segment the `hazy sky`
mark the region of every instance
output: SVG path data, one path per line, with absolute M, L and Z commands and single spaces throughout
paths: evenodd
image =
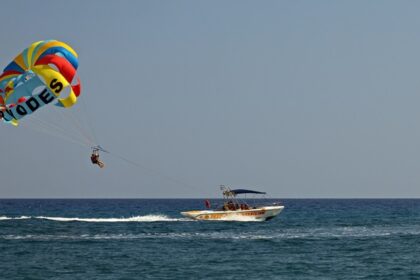
M 0 64 L 3 69 L 19 52 L 37 40 L 54 39 L 66 42 L 78 52 L 83 90 L 81 97 L 88 108 L 87 114 L 100 144 L 115 155 L 102 155 L 107 167 L 101 170 L 89 162 L 90 149 L 23 127 L 16 128 L 1 123 L 0 198 L 60 197 L 67 198 L 116 197 L 139 198 L 162 197 L 218 197 L 218 185 L 225 184 L 237 187 L 252 187 L 269 192 L 272 197 L 420 197 L 420 2 L 412 1 L 127 1 L 14 1 L 2 2 Z M 120 155 L 143 166 L 134 165 L 119 159 Z

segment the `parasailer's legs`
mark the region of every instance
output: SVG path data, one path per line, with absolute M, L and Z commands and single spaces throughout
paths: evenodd
M 100 168 L 104 168 L 105 166 L 105 164 L 101 161 L 99 159 L 97 164 Z

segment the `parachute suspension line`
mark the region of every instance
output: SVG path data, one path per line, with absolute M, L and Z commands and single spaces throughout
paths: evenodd
M 73 138 L 71 138 L 62 134 L 55 133 L 46 127 L 41 125 L 38 125 L 38 126 L 22 124 L 22 126 L 23 126 L 37 132 L 45 134 L 56 137 L 81 146 L 85 147 L 90 146 L 85 143 L 80 141 Z
M 30 120 L 28 121 L 39 127 L 42 127 L 44 132 L 49 132 L 50 135 L 60 135 L 62 138 L 65 137 L 72 140 L 80 143 L 84 143 L 85 146 L 89 146 L 90 142 L 86 141 L 85 139 L 81 139 L 76 136 L 78 135 L 74 135 L 70 133 L 61 127 L 52 123 L 48 122 L 47 122 L 36 117 L 32 116 Z
M 57 138 L 60 138 L 68 142 L 79 145 L 83 147 L 87 147 L 88 145 L 85 144 L 85 143 L 77 141 L 59 134 L 55 134 L 50 132 L 50 131 L 37 128 L 30 127 L 32 128 L 29 129 L 31 129 L 38 132 L 44 133 L 48 135 L 50 135 Z
M 68 125 L 68 120 L 69 119 L 64 116 L 63 110 L 59 110 L 54 107 L 54 112 L 55 110 L 56 115 L 60 117 L 60 119 L 47 119 L 49 120 L 45 123 L 50 123 L 56 126 L 57 127 L 59 127 L 68 134 L 71 134 L 73 138 L 76 138 L 85 142 L 88 142 L 85 137 L 80 134 L 80 132 L 76 131 L 72 126 Z M 55 122 L 52 121 L 55 120 Z
M 63 111 L 65 110 L 59 110 L 63 108 L 55 108 L 55 110 L 59 112 L 60 116 L 62 117 L 63 123 L 68 123 L 67 127 L 71 128 L 74 132 L 75 134 L 79 135 L 79 137 L 83 139 L 87 142 L 90 143 L 89 145 L 95 144 L 93 138 L 85 129 L 78 118 L 77 118 L 72 110 L 66 110 L 66 112 Z
M 21 123 L 22 126 L 29 128 L 40 133 L 43 133 L 57 138 L 64 139 L 68 141 L 90 149 L 98 146 L 93 134 L 88 132 L 87 123 L 84 126 L 80 118 L 84 115 L 76 112 L 78 111 L 68 110 L 64 110 L 61 108 L 54 106 L 50 106 L 55 109 L 49 112 L 47 111 L 42 111 L 40 117 L 32 115 Z M 107 152 L 103 148 L 99 146 L 101 151 Z
M 84 98 L 81 98 L 81 106 L 80 106 L 82 113 L 84 116 L 89 129 L 93 138 L 93 143 L 94 141 L 95 145 L 98 145 L 98 142 L 94 128 L 90 121 L 90 119 L 87 112 L 87 108 L 85 103 Z
M 35 124 L 37 122 L 42 125 L 46 128 L 51 130 L 51 132 L 54 132 L 59 133 L 66 136 L 67 137 L 76 140 L 80 142 L 85 142 L 83 143 L 89 144 L 89 142 L 82 138 L 81 138 L 67 130 L 62 126 L 59 125 L 52 122 L 43 120 L 36 117 L 34 117 L 31 119 L 35 121 Z
M 40 125 L 40 126 L 27 127 L 29 128 L 39 132 L 59 138 L 67 140 L 70 142 L 79 144 L 86 147 L 89 146 L 86 142 L 80 140 L 69 136 L 58 131 L 52 130 L 49 127 Z
M 69 112 L 70 117 L 72 121 L 73 121 L 75 125 L 79 130 L 82 135 L 90 141 L 90 143 L 95 144 L 95 139 L 92 133 L 89 134 L 85 129 L 78 118 L 76 118 L 73 112 Z

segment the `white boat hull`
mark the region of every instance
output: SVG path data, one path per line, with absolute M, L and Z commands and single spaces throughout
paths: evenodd
M 260 207 L 255 209 L 242 210 L 224 211 L 207 210 L 199 211 L 201 210 L 181 212 L 182 215 L 189 218 L 197 220 L 207 220 L 230 221 L 263 221 L 271 219 L 278 215 L 284 208 L 284 206 L 268 206 L 264 207 Z

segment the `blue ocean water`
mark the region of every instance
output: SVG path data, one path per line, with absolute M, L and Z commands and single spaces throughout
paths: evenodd
M 298 199 L 282 200 L 285 209 L 278 217 L 266 222 L 229 222 L 191 221 L 180 216 L 179 211 L 203 208 L 203 200 L 194 199 L 82 200 L 4 200 L 0 201 L 0 279 L 322 279 L 420 279 L 420 200 L 401 199 L 393 200 L 315 200 L 302 200 Z

